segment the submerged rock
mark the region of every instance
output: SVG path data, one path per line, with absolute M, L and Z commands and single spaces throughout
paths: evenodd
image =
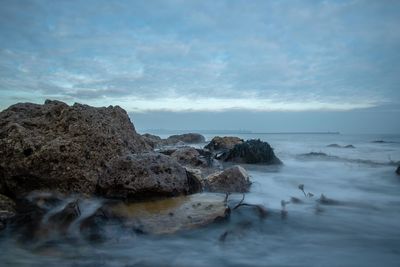
M 152 153 L 145 153 L 116 158 L 110 161 L 107 165 L 107 170 L 100 178 L 97 187 L 97 193 L 106 197 L 128 199 L 140 199 L 166 197 L 176 196 L 182 194 L 187 194 L 193 191 L 188 180 L 186 170 L 171 157 L 158 153 L 150 152 Z
M 59 212 L 51 216 L 48 221 L 50 227 L 51 227 L 55 228 L 63 233 L 65 233 L 72 222 L 80 216 L 81 212 L 79 206 L 78 200 L 76 200 L 69 203 Z
M 231 150 L 221 157 L 224 161 L 228 161 L 240 163 L 255 164 L 255 163 L 270 164 L 283 164 L 276 156 L 271 146 L 266 142 L 259 140 L 254 140 L 248 140 L 240 144 L 236 144 Z
M 248 173 L 243 167 L 239 166 L 233 166 L 221 172 L 219 172 L 209 175 L 204 181 L 204 186 L 207 191 L 214 192 L 223 192 L 223 193 L 227 192 L 231 193 L 236 192 L 242 192 L 240 193 L 248 192 L 251 184 Z
M 226 136 L 222 137 L 217 136 L 213 138 L 210 143 L 205 146 L 205 148 L 210 150 L 211 151 L 229 150 L 233 148 L 235 145 L 240 144 L 244 142 L 243 140 L 237 137 L 230 136 Z
M 338 144 L 331 144 L 326 147 L 341 148 L 356 148 L 352 145 L 351 144 L 342 146 Z
M 196 133 L 185 133 L 187 134 L 175 135 L 170 136 L 163 142 L 167 145 L 174 145 L 179 143 L 180 142 L 184 143 L 185 144 L 190 144 L 203 143 L 205 142 L 205 138 L 203 135 Z
M 16 214 L 16 203 L 11 199 L 5 196 L 0 194 L 0 231 L 4 229 L 9 220 L 13 218 Z
M 91 193 L 95 191 L 99 176 L 104 172 L 106 163 L 116 157 L 129 153 L 135 153 L 149 150 L 150 147 L 136 131 L 125 110 L 117 106 L 113 106 L 98 108 L 80 104 L 69 106 L 63 102 L 46 100 L 44 105 L 28 103 L 21 103 L 11 106 L 0 113 L 0 182 L 10 194 L 17 196 L 27 193 L 33 190 L 55 190 L 61 192 L 70 192 Z
M 225 197 L 221 194 L 203 193 L 187 196 L 183 196 L 148 202 L 126 203 L 120 202 L 116 203 L 112 203 L 102 207 L 92 216 L 83 221 L 81 225 L 81 231 L 90 233 L 90 229 L 97 229 L 99 234 L 105 232 L 100 229 L 110 221 L 116 221 L 122 224 L 124 228 L 129 228 L 137 233 L 148 234 L 171 234 L 179 231 L 192 229 L 207 225 L 227 218 L 230 214 L 230 210 L 224 201 Z

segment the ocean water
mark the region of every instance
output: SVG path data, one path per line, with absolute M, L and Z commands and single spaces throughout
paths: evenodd
M 79 232 L 72 232 L 70 237 L 43 244 L 39 242 L 23 243 L 7 232 L 0 234 L 0 266 L 7 266 L 400 266 L 400 176 L 395 174 L 396 162 L 400 161 L 400 135 L 294 134 L 238 134 L 243 139 L 257 138 L 269 142 L 285 165 L 279 166 L 243 165 L 251 175 L 252 184 L 250 192 L 246 194 L 244 202 L 264 205 L 268 211 L 267 218 L 261 218 L 254 209 L 241 207 L 233 211 L 228 222 L 171 235 L 157 236 L 141 235 L 116 229 L 104 243 L 90 243 L 79 237 Z M 88 200 L 83 210 L 93 210 L 101 200 Z M 229 204 L 233 206 L 243 197 L 240 193 L 229 196 Z M 352 145 L 356 148 L 335 148 L 326 146 L 335 143 L 341 145 Z M 301 203 L 289 203 L 282 207 L 282 200 L 289 202 L 293 196 Z M 302 183 L 305 193 L 311 192 L 313 197 L 306 197 L 298 187 Z M 326 156 L 306 156 L 311 152 L 323 152 Z M 205 135 L 209 141 L 215 135 Z M 378 140 L 386 141 L 378 143 L 372 142 Z M 325 196 L 321 202 L 321 193 Z

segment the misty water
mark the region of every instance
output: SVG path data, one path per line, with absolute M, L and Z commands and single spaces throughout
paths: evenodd
M 238 136 L 244 139 L 259 138 L 270 143 L 280 159 L 285 163 L 281 166 L 243 165 L 249 171 L 253 183 L 250 191 L 245 197 L 245 203 L 263 204 L 270 214 L 265 218 L 260 218 L 252 208 L 240 208 L 231 213 L 230 221 L 171 235 L 144 235 L 120 229 L 110 229 L 109 238 L 103 242 L 93 243 L 81 238 L 75 222 L 70 228 L 67 236 L 42 241 L 21 242 L 17 235 L 6 231 L 0 234 L 0 265 L 7 266 L 198 266 L 398 266 L 400 262 L 400 177 L 395 174 L 396 162 L 400 160 L 400 136 L 396 135 L 290 134 L 247 134 Z M 88 199 L 81 204 L 82 217 L 99 207 L 102 199 Z M 287 216 L 282 216 L 282 200 L 289 201 L 293 197 L 300 199 L 302 203 L 290 203 L 286 205 Z M 230 195 L 229 203 L 232 207 L 242 198 L 241 194 Z M 352 145 L 356 148 L 344 148 L 326 147 L 330 144 Z M 329 156 L 308 156 L 300 155 L 311 152 L 323 152 Z M 311 192 L 314 197 L 306 197 L 298 188 L 299 184 L 304 184 L 305 193 Z M 318 202 L 322 193 L 329 201 Z M 209 141 L 214 135 L 205 135 Z M 371 142 L 382 139 L 387 142 Z

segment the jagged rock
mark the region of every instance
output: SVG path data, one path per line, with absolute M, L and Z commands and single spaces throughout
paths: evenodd
M 113 159 L 107 165 L 107 171 L 100 177 L 97 189 L 98 194 L 104 196 L 113 198 L 134 199 L 142 199 L 156 197 L 162 197 L 175 196 L 181 194 L 187 194 L 193 191 L 190 187 L 185 169 L 175 160 L 168 156 L 158 153 L 151 152 L 126 156 Z
M 181 148 L 178 148 L 170 155 L 175 159 L 181 164 L 185 166 L 198 167 L 207 167 L 208 165 L 207 160 L 202 157 L 199 152 L 195 148 L 191 147 L 185 147 Z
M 163 143 L 163 139 L 161 139 L 161 137 L 147 133 L 142 135 L 143 138 L 153 149 L 158 147 L 162 145 Z
M 254 140 L 248 140 L 240 144 L 236 144 L 233 149 L 230 150 L 221 157 L 224 161 L 229 161 L 239 163 L 256 164 L 254 163 L 273 164 L 280 164 L 282 163 L 276 156 L 271 146 L 266 142 L 259 140 Z
M 80 104 L 69 106 L 63 102 L 46 100 L 44 105 L 28 103 L 21 103 L 11 106 L 0 113 L 0 183 L 7 189 L 9 193 L 17 196 L 35 190 L 56 190 L 62 192 L 94 193 L 99 175 L 104 172 L 106 163 L 116 157 L 129 153 L 135 153 L 149 150 L 150 147 L 136 131 L 127 114 L 123 109 L 117 106 L 113 106 L 98 108 Z
M 248 173 L 243 167 L 239 166 L 234 166 L 223 170 L 225 171 L 215 173 L 208 176 L 204 181 L 204 186 L 207 191 L 214 192 L 239 192 L 243 193 L 248 191 L 251 184 Z
M 182 196 L 159 200 L 154 201 L 129 203 L 119 202 L 110 203 L 102 207 L 93 215 L 83 221 L 80 227 L 81 231 L 85 233 L 89 233 L 89 237 L 98 240 L 105 231 L 102 231 L 102 227 L 111 221 L 119 222 L 123 227 L 131 229 L 137 233 L 144 234 L 171 234 L 179 231 L 192 229 L 207 225 L 227 218 L 231 211 L 224 201 L 225 196 L 221 194 L 204 193 L 187 196 Z
M 5 228 L 5 227 L 9 220 L 13 218 L 16 214 L 16 203 L 11 199 L 5 196 L 0 194 L 0 231 Z
M 179 143 L 180 142 L 184 143 L 185 144 L 190 144 L 203 143 L 205 142 L 205 138 L 203 135 L 196 133 L 186 133 L 188 134 L 174 135 L 170 136 L 166 139 L 164 140 L 164 144 L 169 145 L 174 145 Z
M 217 136 L 213 138 L 210 143 L 205 146 L 205 148 L 210 150 L 211 151 L 229 150 L 233 148 L 235 145 L 243 143 L 243 140 L 237 137 L 226 136 L 222 137 Z

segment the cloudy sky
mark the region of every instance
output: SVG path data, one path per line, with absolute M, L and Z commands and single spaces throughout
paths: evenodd
M 119 105 L 129 111 L 137 129 L 243 129 L 257 131 L 323 131 L 400 133 L 400 1 L 393 0 L 373 1 L 305 1 L 167 0 L 163 1 L 149 0 L 123 1 L 100 0 L 60 1 L 1 0 L 0 15 L 0 110 L 16 102 L 32 102 L 41 103 L 46 99 L 58 99 L 70 103 L 79 102 L 98 106 Z

